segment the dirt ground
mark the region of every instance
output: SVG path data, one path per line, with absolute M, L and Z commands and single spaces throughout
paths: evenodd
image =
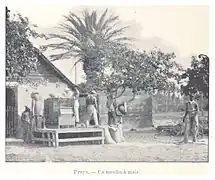
M 174 142 L 181 139 L 183 137 L 171 137 L 167 135 L 163 135 L 155 136 L 155 131 L 151 130 L 135 131 L 130 131 L 124 132 L 124 134 L 126 141 L 125 143 L 108 145 L 109 144 L 101 145 L 72 145 L 62 146 L 58 148 L 50 147 L 41 147 L 41 145 L 29 145 L 25 144 L 21 141 L 17 142 L 11 141 L 6 142 L 6 161 L 10 162 L 67 162 L 88 161 L 86 162 L 99 161 L 127 161 L 158 162 L 169 161 L 173 162 L 177 161 L 184 162 L 192 161 L 197 162 L 208 162 L 208 141 L 206 137 L 204 138 L 204 142 L 200 142 L 195 144 L 187 144 L 177 145 L 172 142 Z

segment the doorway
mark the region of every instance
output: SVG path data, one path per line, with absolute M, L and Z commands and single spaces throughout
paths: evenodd
M 17 96 L 17 87 L 6 87 L 6 124 L 5 122 L 6 128 L 5 126 L 6 134 L 6 138 L 11 137 L 15 137 L 16 135 L 17 124 L 18 116 Z

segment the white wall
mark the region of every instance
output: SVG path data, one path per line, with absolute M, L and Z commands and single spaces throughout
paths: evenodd
M 67 86 L 67 84 L 63 83 L 58 84 L 61 86 L 57 87 L 56 84 L 57 83 L 50 83 L 50 82 L 45 86 L 46 85 L 41 85 L 36 88 L 34 88 L 28 85 L 19 85 L 18 90 L 18 113 L 20 116 L 23 111 L 25 106 L 29 106 L 27 107 L 31 108 L 31 93 L 34 92 L 39 92 L 39 93 L 42 97 L 44 99 L 48 98 L 50 93 L 57 95 L 58 95 L 62 94 Z

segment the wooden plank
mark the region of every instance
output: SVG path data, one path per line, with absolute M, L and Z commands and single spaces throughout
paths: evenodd
M 48 133 L 48 132 L 51 133 L 55 133 L 56 131 L 56 129 L 49 129 L 45 128 L 47 129 L 36 129 L 32 132 L 35 133 L 45 133 L 43 132 Z
M 102 132 L 103 130 L 104 129 L 94 128 L 90 129 L 86 128 L 73 128 L 69 129 L 56 129 L 56 132 L 61 133 L 79 133 L 94 132 Z
M 105 137 L 104 136 L 104 131 L 102 131 L 102 138 L 103 138 L 101 143 L 104 144 Z
M 63 139 L 58 139 L 59 142 L 76 142 L 87 141 L 91 141 L 104 140 L 104 137 L 87 137 L 83 138 L 77 138 Z
M 37 141 L 46 142 L 50 142 L 55 141 L 53 139 L 39 138 L 32 138 L 32 141 L 35 141 L 33 142 Z
M 35 133 L 56 133 L 54 132 L 63 133 L 79 133 L 94 132 L 101 132 L 104 130 L 101 128 L 73 128 L 57 129 L 49 129 L 45 128 L 47 129 L 36 129 L 32 132 Z

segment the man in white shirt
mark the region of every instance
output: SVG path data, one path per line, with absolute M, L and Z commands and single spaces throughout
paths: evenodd
M 77 88 L 75 88 L 75 91 L 73 95 L 74 104 L 73 105 L 73 110 L 75 117 L 75 125 L 76 127 L 79 122 L 80 122 L 79 117 L 79 96 L 80 94 Z

